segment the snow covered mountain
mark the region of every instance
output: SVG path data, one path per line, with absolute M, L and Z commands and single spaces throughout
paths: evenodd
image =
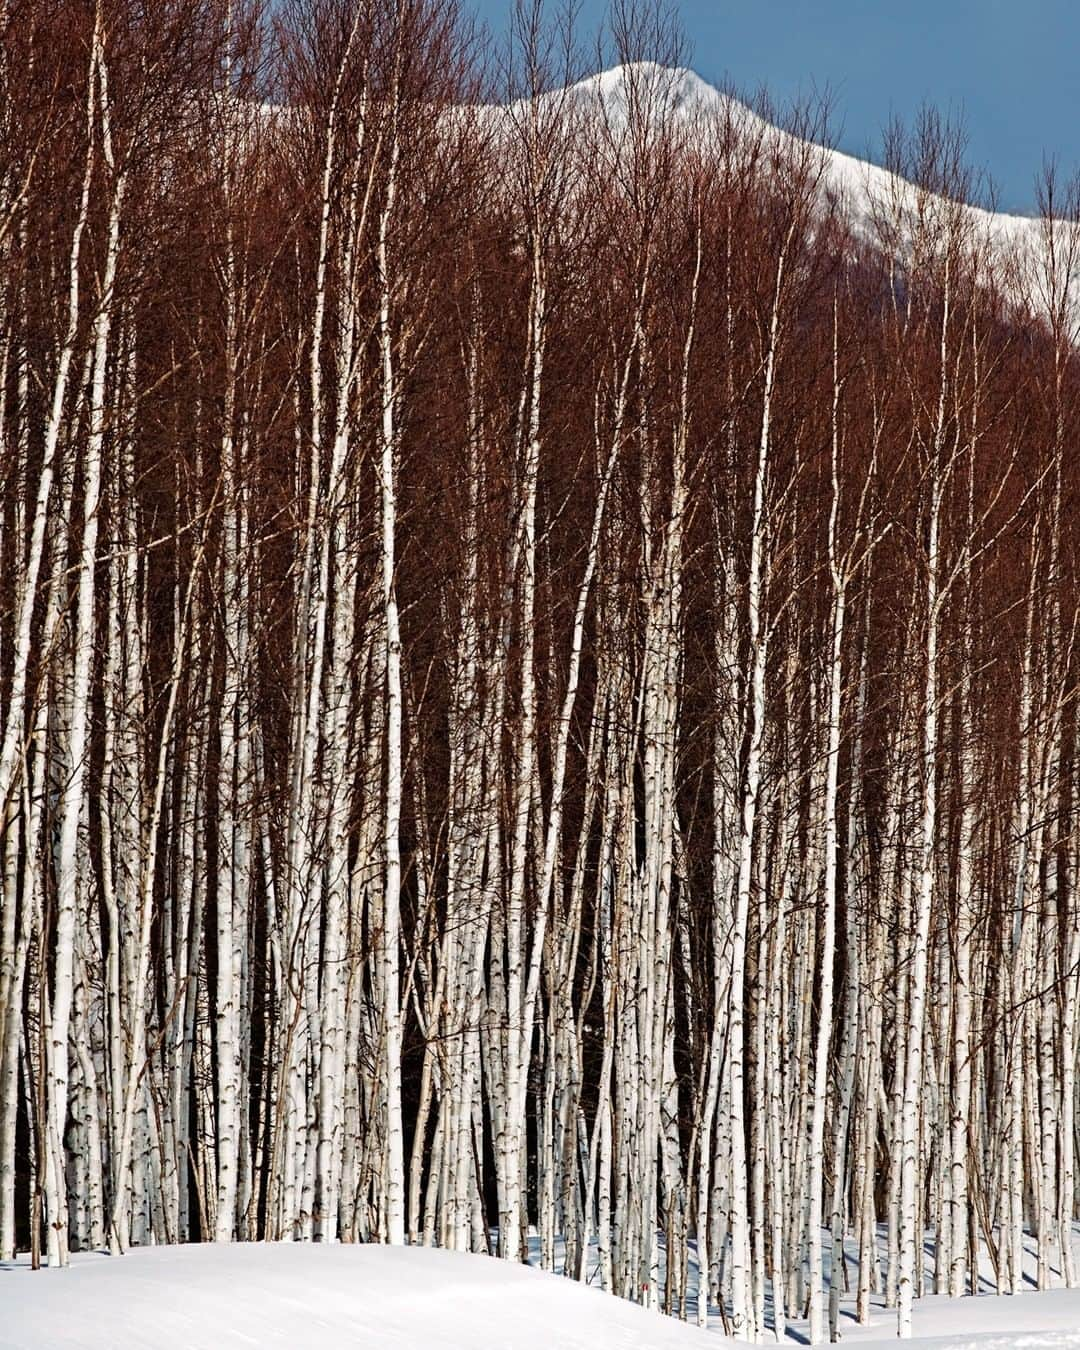
M 752 109 L 702 79 L 693 70 L 642 62 L 616 67 L 590 77 L 551 98 L 560 100 L 568 96 L 585 116 L 601 114 L 611 125 L 626 124 L 632 102 L 652 108 L 658 117 L 666 114 L 685 124 L 689 133 L 706 136 L 709 121 L 731 120 L 752 136 L 763 133 L 777 137 L 781 144 L 796 145 L 795 138 L 783 130 L 765 123 Z M 899 202 L 906 213 L 917 211 L 918 190 L 883 167 L 835 149 L 823 147 L 823 185 L 840 200 L 856 221 L 867 224 L 876 213 Z M 1029 261 L 1037 257 L 1042 245 L 1042 222 L 1034 217 L 990 211 L 979 207 L 966 208 L 973 227 L 986 233 L 992 245 Z

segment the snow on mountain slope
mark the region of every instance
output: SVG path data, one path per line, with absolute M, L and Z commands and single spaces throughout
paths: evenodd
M 665 108 L 675 117 L 704 133 L 709 119 L 727 116 L 751 134 L 764 129 L 791 145 L 795 139 L 784 131 L 765 125 L 757 113 L 705 81 L 690 69 L 666 67 L 642 61 L 631 66 L 621 66 L 587 78 L 563 93 L 549 96 L 558 99 L 569 93 L 571 103 L 587 116 L 590 106 L 603 113 L 614 126 L 625 120 L 632 98 L 656 109 Z M 888 203 L 899 201 L 904 212 L 911 213 L 916 209 L 916 189 L 884 168 L 834 149 L 823 148 L 824 164 L 823 181 L 857 221 L 867 222 Z M 985 230 L 993 244 L 1033 260 L 1041 248 L 1042 223 L 1036 218 L 996 212 L 970 206 L 967 211 L 974 227 Z
M 563 1278 L 488 1258 L 426 1248 L 293 1244 L 238 1244 L 142 1248 L 118 1258 L 96 1255 L 74 1258 L 71 1268 L 31 1272 L 23 1263 L 0 1268 L 0 1348 L 11 1350 L 250 1350 L 252 1346 L 293 1350 L 380 1350 L 495 1350 L 692 1350 L 716 1342 L 709 1334 Z

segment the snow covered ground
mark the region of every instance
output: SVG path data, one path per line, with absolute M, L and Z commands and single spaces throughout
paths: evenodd
M 0 1347 L 8 1350 L 234 1350 L 273 1346 L 297 1350 L 343 1350 L 344 1346 L 400 1350 L 683 1350 L 716 1342 L 706 1334 L 558 1276 L 481 1257 L 430 1249 L 332 1245 L 245 1244 L 145 1248 L 121 1257 L 75 1256 L 70 1269 L 31 1272 L 22 1262 L 0 1269 Z
M 1061 1347 L 1080 1347 L 1080 1291 L 1056 1287 L 1039 1292 L 1036 1285 L 1038 1263 L 1036 1238 L 1025 1233 L 1023 1260 L 1025 1290 L 1016 1296 L 998 1296 L 994 1266 L 984 1242 L 979 1245 L 979 1296 L 956 1299 L 929 1294 L 914 1301 L 914 1344 L 928 1350 L 1051 1350 Z M 858 1345 L 858 1350 L 879 1350 L 883 1346 L 896 1346 L 896 1314 L 878 1294 L 871 1297 L 871 1322 L 860 1326 L 854 1316 L 854 1285 L 857 1279 L 857 1248 L 853 1242 L 847 1245 L 846 1258 L 852 1293 L 841 1299 L 839 1321 L 841 1341 Z M 933 1289 L 934 1249 L 930 1233 L 923 1247 L 924 1289 Z M 804 1320 L 790 1323 L 791 1338 L 806 1343 L 808 1327 Z M 880 1269 L 884 1273 L 887 1236 L 883 1225 L 878 1234 Z M 1054 1286 L 1064 1285 L 1058 1264 L 1051 1261 L 1051 1276 Z M 1073 1255 L 1080 1255 L 1080 1226 L 1073 1224 Z
M 929 1296 L 916 1302 L 914 1317 L 915 1339 L 908 1344 L 928 1350 L 1056 1350 L 1060 1347 L 1080 1347 L 1080 1291 L 1059 1289 L 1037 1293 L 1032 1291 L 1013 1297 L 990 1294 L 955 1300 L 940 1296 Z M 844 1319 L 842 1341 L 857 1344 L 860 1350 L 881 1350 L 885 1346 L 896 1347 L 895 1315 L 881 1311 L 871 1326 L 861 1327 Z
M 423 1248 L 245 1244 L 145 1248 L 118 1259 L 94 1254 L 74 1257 L 71 1269 L 31 1272 L 25 1260 L 0 1266 L 0 1346 L 5 1350 L 245 1350 L 251 1347 L 288 1347 L 292 1350 L 379 1350 L 694 1350 L 722 1341 L 718 1325 L 704 1332 L 555 1275 L 486 1258 Z M 1055 1290 L 1001 1298 L 991 1294 L 957 1301 L 929 1296 L 916 1303 L 914 1343 L 924 1350 L 1080 1350 L 1080 1291 Z M 842 1320 L 842 1338 L 868 1350 L 896 1344 L 894 1315 L 877 1308 L 872 1325 L 859 1327 L 846 1315 Z M 805 1339 L 804 1329 L 795 1323 L 792 1339 Z

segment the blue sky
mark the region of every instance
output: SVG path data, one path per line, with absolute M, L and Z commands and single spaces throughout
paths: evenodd
M 894 114 L 909 123 L 925 101 L 960 118 L 967 134 L 971 167 L 988 172 L 996 184 L 1000 209 L 1030 211 L 1036 205 L 1033 182 L 1045 152 L 1069 175 L 1080 166 L 1080 0 L 755 0 L 683 0 L 673 6 L 688 41 L 690 64 L 705 78 L 717 83 L 728 76 L 737 88 L 751 91 L 763 85 L 781 102 L 826 86 L 832 91 L 839 146 L 856 154 L 877 154 L 882 128 Z M 511 0 L 463 0 L 497 35 L 505 32 Z M 590 43 L 607 10 L 602 0 L 582 0 L 581 26 Z

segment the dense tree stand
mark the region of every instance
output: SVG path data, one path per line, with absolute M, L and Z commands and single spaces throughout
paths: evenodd
M 907 1336 L 919 1294 L 1019 1290 L 1028 1246 L 1038 1286 L 1073 1285 L 1080 962 L 1078 775 L 1080 199 L 1044 175 L 1041 220 L 1016 229 L 973 207 L 956 134 L 929 114 L 858 191 L 840 191 L 817 110 L 751 110 L 678 69 L 678 45 L 652 9 L 615 6 L 616 71 L 580 84 L 572 38 L 525 3 L 496 76 L 447 0 L 288 0 L 265 13 L 247 0 L 5 0 L 0 23 L 0 1257 L 24 1248 L 52 1266 L 87 1248 L 261 1239 L 432 1244 L 538 1262 L 675 1315 L 759 1340 L 806 1316 L 813 1340 L 836 1339 L 842 1297 L 865 1319 L 880 1294 Z

